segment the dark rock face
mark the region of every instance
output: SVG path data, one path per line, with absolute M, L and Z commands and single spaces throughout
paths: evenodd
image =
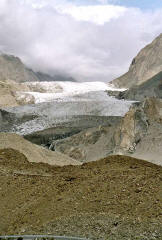
M 160 36 L 155 39 L 152 43 L 148 45 L 140 51 L 138 55 L 134 58 L 131 64 L 128 72 L 122 76 L 112 81 L 113 84 L 118 87 L 130 88 L 132 87 L 141 85 L 149 79 L 151 79 L 155 76 L 162 71 L 162 34 L 160 34 Z

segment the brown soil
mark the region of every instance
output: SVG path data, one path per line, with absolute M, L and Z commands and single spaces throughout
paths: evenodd
M 162 206 L 160 201 L 162 197 L 162 190 L 161 186 L 162 174 L 162 167 L 144 161 L 122 156 L 113 156 L 94 162 L 84 164 L 81 166 L 72 166 L 56 167 L 43 163 L 30 163 L 24 155 L 13 149 L 4 149 L 0 151 L 0 234 L 14 234 L 18 233 L 25 234 L 42 234 L 69 235 L 85 237 L 92 239 L 141 239 L 162 239 L 162 231 L 161 227 L 162 221 Z

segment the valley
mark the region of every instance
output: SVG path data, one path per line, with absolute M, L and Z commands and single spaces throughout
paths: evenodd
M 78 82 L 71 77 L 60 75 L 51 76 L 45 73 L 37 72 L 26 67 L 20 59 L 12 55 L 0 54 L 0 205 L 0 235 L 21 234 L 48 234 L 85 237 L 91 239 L 99 239 L 124 240 L 144 239 L 148 240 L 161 239 L 162 235 L 161 223 L 162 224 L 161 206 L 162 191 L 161 187 L 162 173 L 162 68 L 162 35 L 158 36 L 153 42 L 140 51 L 138 55 L 133 60 L 127 73 L 109 83 L 99 81 L 93 82 Z

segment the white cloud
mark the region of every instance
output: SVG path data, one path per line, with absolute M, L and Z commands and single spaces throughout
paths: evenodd
M 60 7 L 58 10 L 62 13 L 68 14 L 75 18 L 76 20 L 92 22 L 96 24 L 105 24 L 103 23 L 108 22 L 112 19 L 114 19 L 119 17 L 123 15 L 126 10 L 126 8 L 118 6 L 108 5 L 96 5 L 94 6 L 75 6 L 64 8 L 65 7 Z
M 14 54 L 22 58 L 25 63 L 36 70 L 52 73 L 66 73 L 82 81 L 99 80 L 104 81 L 108 81 L 126 71 L 130 62 L 140 49 L 142 47 L 150 41 L 162 31 L 162 10 L 151 12 L 143 12 L 138 9 L 131 9 L 115 6 L 106 5 L 88 6 L 81 7 L 73 5 L 69 9 L 69 2 L 64 0 L 60 1 L 56 0 L 0 0 L 0 50 L 5 52 Z

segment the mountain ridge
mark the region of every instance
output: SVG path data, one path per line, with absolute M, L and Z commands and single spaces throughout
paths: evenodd
M 132 62 L 127 73 L 126 73 L 120 77 L 110 82 L 117 87 L 124 88 L 130 88 L 136 86 L 138 86 L 142 84 L 156 75 L 160 72 L 162 71 L 162 34 L 159 35 L 159 36 L 155 38 L 152 42 L 143 48 L 132 61 Z
M 36 72 L 25 65 L 20 58 L 13 55 L 6 54 L 4 53 L 0 53 L 0 79 L 1 81 L 10 80 L 14 81 L 18 83 L 27 82 L 32 82 L 51 81 L 75 81 L 75 79 L 71 77 L 62 75 L 56 74 L 52 76 L 46 73 L 40 72 Z

